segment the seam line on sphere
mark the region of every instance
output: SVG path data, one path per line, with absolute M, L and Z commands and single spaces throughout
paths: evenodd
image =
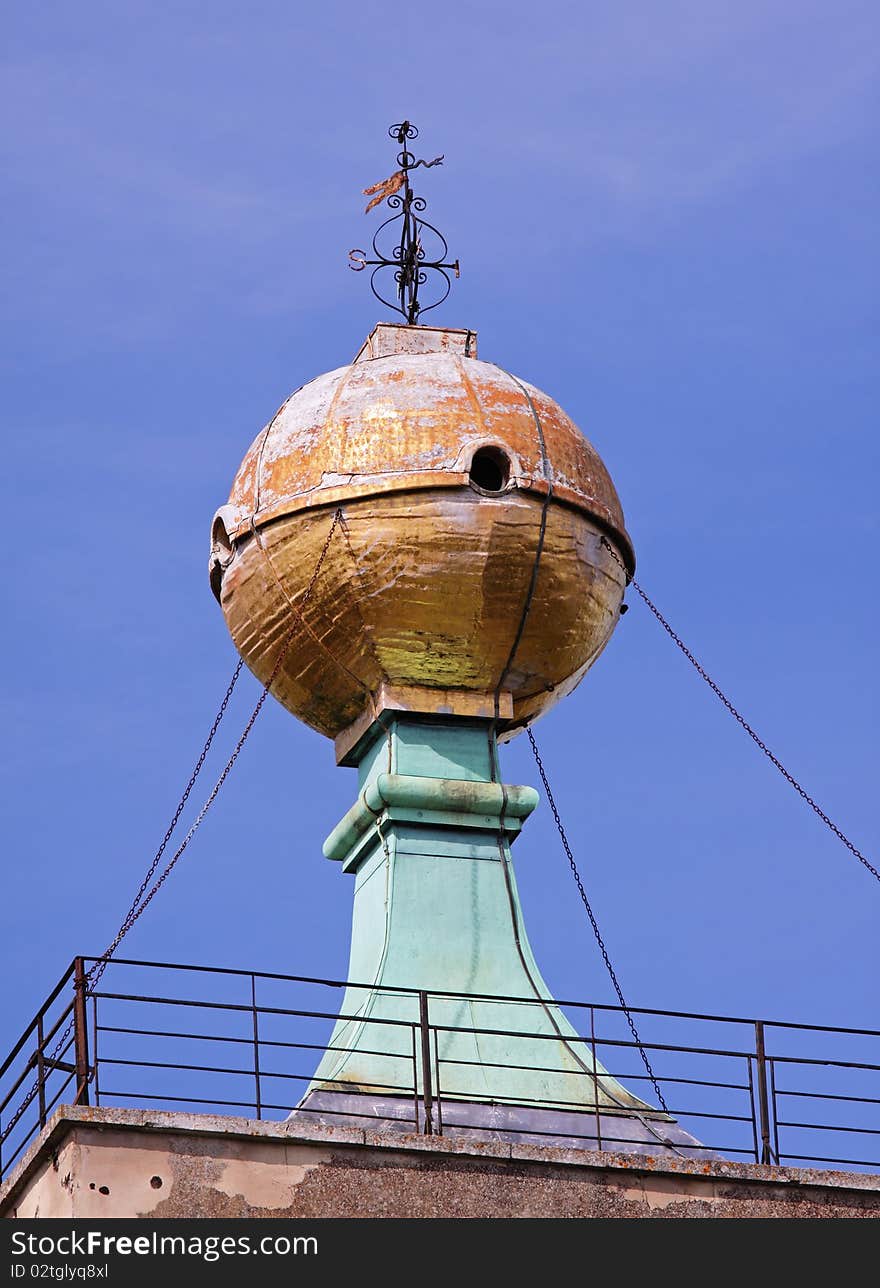
M 380 680 L 390 685 L 391 681 L 379 658 L 373 631 L 367 627 L 362 608 L 362 600 L 355 595 L 354 600 L 364 637 L 368 639 L 373 658 Z M 340 525 L 362 595 L 366 595 L 365 583 L 362 571 L 352 544 L 348 521 L 345 512 L 344 506 L 340 506 L 341 518 Z M 373 689 L 370 693 L 371 705 L 375 716 L 378 714 Z
M 335 655 L 326 643 L 318 635 L 291 599 L 279 576 L 268 550 L 262 540 L 260 531 L 256 530 L 255 535 L 260 549 L 278 588 L 289 609 L 297 618 L 317 646 L 324 651 L 331 661 L 351 679 L 355 684 L 372 698 L 372 692 L 364 682 L 352 672 Z
M 352 363 L 348 367 L 343 369 L 343 373 L 338 380 L 321 425 L 321 432 L 323 440 L 328 442 L 328 432 L 336 412 L 337 407 L 344 391 L 354 372 L 356 364 Z M 346 435 L 346 445 L 348 441 L 348 435 Z M 336 461 L 337 467 L 340 463 Z
M 465 372 L 464 359 L 456 355 L 456 363 L 461 381 L 474 414 L 478 429 L 482 437 L 488 438 L 489 434 L 482 408 L 471 381 Z
M 264 452 L 271 431 L 279 417 L 291 401 L 305 386 L 301 385 L 284 400 L 270 419 L 265 428 L 258 452 L 255 476 L 255 488 L 251 527 L 255 532 L 255 520 L 260 508 L 260 501 L 262 490 L 262 473 Z
M 512 667 L 519 649 L 533 602 L 545 542 L 548 511 L 553 495 L 553 483 L 543 430 L 539 415 L 528 392 L 518 378 L 497 364 L 491 364 L 514 384 L 525 399 L 538 434 L 538 442 L 544 479 L 547 484 L 547 490 L 542 503 L 540 526 L 537 546 L 528 588 L 519 622 L 505 666 L 501 673 L 495 692 L 495 723 L 497 731 L 500 695 L 505 681 Z

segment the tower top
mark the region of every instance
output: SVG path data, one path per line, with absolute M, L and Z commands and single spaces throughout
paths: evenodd
M 450 262 L 448 244 L 439 230 L 421 216 L 428 204 L 424 198 L 413 193 L 410 183 L 410 173 L 420 167 L 430 168 L 443 164 L 443 154 L 431 160 L 417 159 L 406 144 L 417 138 L 420 131 L 410 122 L 405 120 L 390 127 L 388 133 L 402 148 L 397 156 L 398 170 L 387 178 L 364 189 L 364 195 L 371 197 L 366 207 L 366 214 L 384 201 L 395 212 L 380 225 L 373 236 L 371 245 L 374 258 L 368 258 L 368 252 L 357 247 L 349 252 L 350 268 L 357 273 L 371 266 L 370 286 L 379 301 L 400 314 L 411 327 L 418 324 L 421 314 L 435 308 L 445 300 L 451 289 L 450 273 L 460 277 L 459 260 Z M 427 304 L 420 296 L 420 288 L 430 282 L 434 289 Z

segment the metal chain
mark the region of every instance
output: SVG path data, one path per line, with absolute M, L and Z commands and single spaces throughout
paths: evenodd
M 200 754 L 159 847 L 123 921 L 119 932 L 104 957 L 110 956 L 136 918 L 136 911 L 160 862 L 203 767 L 215 736 L 224 717 L 243 666 L 243 660 L 239 658 Z M 5 1141 L 39 1089 L 39 1077 L 0 1137 L 0 1142 Z M 48 1058 L 50 1062 L 58 1058 L 73 1030 L 74 1025 L 72 1019 L 62 1033 Z M 89 979 L 95 969 L 94 965 L 85 978 Z M 95 975 L 98 979 L 103 970 Z
M 761 751 L 798 794 L 831 831 L 875 878 L 880 882 L 880 872 L 831 819 L 774 754 L 694 656 L 636 580 L 632 578 L 629 582 L 653 615 L 700 676 Z M 626 570 L 617 552 L 604 535 L 601 540 L 626 574 Z
M 98 982 L 115 950 L 155 896 L 186 849 L 215 800 L 238 758 L 280 671 L 298 628 L 298 622 L 294 622 L 288 631 L 268 679 L 265 683 L 245 727 L 212 790 L 175 853 L 142 902 L 140 894 L 127 915 L 111 945 L 93 966 L 87 977 L 94 983 Z M 342 516 L 342 509 L 336 509 L 320 554 L 302 599 L 295 611 L 301 620 L 303 610 L 309 602 L 334 534 Z M 156 869 L 154 864 L 149 875 Z
M 208 754 L 209 749 L 226 709 L 243 664 L 238 663 L 199 760 L 161 845 L 140 888 L 115 937 L 101 958 L 97 959 L 86 974 L 85 983 L 94 987 L 99 982 L 114 952 L 161 888 L 192 839 L 215 800 L 242 750 L 284 662 L 298 626 L 296 622 L 290 628 L 268 679 L 265 683 L 246 725 L 213 788 L 178 848 L 145 897 L 145 892 L 162 856 Z M 310 580 L 296 613 L 300 617 L 312 594 L 336 529 L 342 517 L 342 509 L 337 509 Z M 0 1136 L 0 1143 L 5 1141 L 39 1090 L 42 1079 L 38 1077 Z M 61 1035 L 46 1062 L 51 1065 L 63 1049 L 74 1028 L 72 1019 Z
M 227 689 L 202 750 L 161 843 L 122 924 L 123 928 L 132 922 L 133 915 L 148 887 L 182 814 L 197 779 L 203 767 L 214 739 L 227 708 L 243 666 L 243 659 L 239 658 Z
M 576 864 L 532 730 L 527 726 L 526 731 L 551 810 L 576 884 L 590 922 L 605 965 L 644 1065 L 660 1105 L 666 1114 L 670 1112 L 640 1037 L 610 958 Z

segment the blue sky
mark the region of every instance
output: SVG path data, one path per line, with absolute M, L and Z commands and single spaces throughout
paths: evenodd
M 876 862 L 877 698 L 877 6 L 858 2 L 485 3 L 399 8 L 369 4 L 94 4 L 19 6 L 5 19 L 1 360 L 7 485 L 3 693 L 5 734 L 0 1029 L 11 1041 L 75 952 L 97 953 L 108 943 L 161 837 L 236 659 L 206 576 L 209 524 L 252 437 L 293 387 L 350 359 L 381 312 L 345 258 L 370 232 L 360 191 L 395 168 L 386 126 L 406 115 L 421 127 L 420 154 L 447 158 L 419 182 L 464 274 L 436 321 L 478 329 L 481 352 L 554 395 L 596 444 L 618 485 L 646 589 L 790 769 Z M 631 595 L 632 610 L 586 683 L 535 730 L 620 980 L 634 1004 L 876 1026 L 878 886 L 765 763 Z M 334 769 L 332 746 L 269 703 L 240 763 L 186 858 L 126 943 L 129 955 L 339 976 L 347 966 L 350 882 L 321 857 L 321 841 L 354 798 L 352 774 Z M 550 986 L 561 995 L 613 1000 L 544 804 L 515 850 L 529 932 Z M 537 782 L 522 739 L 504 754 L 508 781 Z M 224 730 L 228 746 L 259 690 L 247 675 Z

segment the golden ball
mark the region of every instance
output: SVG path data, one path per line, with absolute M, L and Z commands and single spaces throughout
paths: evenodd
M 609 639 L 617 619 L 633 554 L 616 491 L 598 454 L 551 397 L 491 363 L 476 359 L 474 333 L 380 325 L 352 364 L 318 377 L 294 393 L 255 439 L 212 526 L 211 581 L 236 646 L 255 675 L 265 684 L 283 648 L 287 649 L 271 691 L 295 715 L 328 737 L 344 736 L 387 706 L 469 715 L 497 713 L 508 732 L 533 719 L 574 688 Z M 336 515 L 338 519 L 310 597 L 303 600 Z

